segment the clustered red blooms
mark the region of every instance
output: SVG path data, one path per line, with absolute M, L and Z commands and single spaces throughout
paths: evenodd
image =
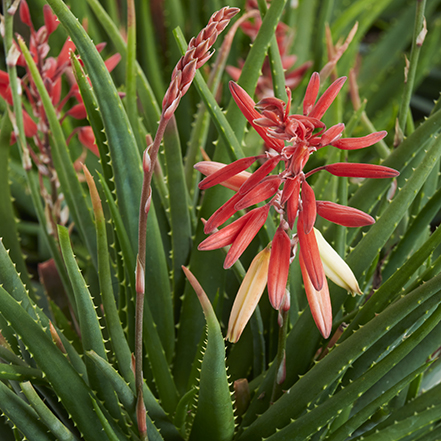
M 56 58 L 48 56 L 50 50 L 49 37 L 57 28 L 59 24 L 49 5 L 43 5 L 44 25 L 36 30 L 33 24 L 27 2 L 22 0 L 20 4 L 19 12 L 20 20 L 30 29 L 29 49 L 44 81 L 45 86 L 62 121 L 67 115 L 80 120 L 87 118 L 86 110 L 78 87 L 72 75 L 70 59 L 70 52 L 75 50 L 75 44 L 68 38 L 64 44 L 59 54 Z M 27 111 L 23 109 L 24 128 L 26 137 L 33 138 L 43 157 L 48 157 L 48 145 L 46 137 L 49 131 L 42 103 L 35 86 L 30 75 L 27 73 L 20 82 L 25 93 L 37 124 Z M 72 135 L 77 133 L 81 143 L 98 156 L 98 151 L 92 129 L 89 125 L 75 128 Z M 8 74 L 0 70 L 0 96 L 12 107 L 12 98 Z M 17 59 L 8 61 L 10 63 L 27 68 L 25 61 L 18 45 L 14 42 L 14 51 Z M 67 74 L 68 78 L 72 85 L 66 96 L 61 99 L 62 85 L 62 74 Z M 105 62 L 109 71 L 113 70 L 122 57 L 116 53 Z M 78 102 L 61 115 L 63 109 L 72 96 Z M 97 50 L 102 51 L 107 43 L 97 45 Z M 15 142 L 15 133 L 11 141 Z M 33 155 L 34 161 L 39 159 Z
M 33 25 L 27 1 L 21 0 L 19 10 L 19 15 L 21 20 L 30 30 L 29 50 L 38 69 L 61 123 L 68 116 L 81 120 L 88 116 L 77 84 L 74 78 L 71 65 L 70 52 L 75 50 L 74 44 L 68 37 L 57 57 L 48 56 L 50 51 L 49 37 L 57 28 L 59 23 L 48 4 L 43 6 L 44 24 L 37 31 Z M 57 224 L 65 224 L 68 219 L 68 207 L 62 208 L 63 195 L 58 192 L 59 185 L 51 154 L 49 126 L 42 102 L 18 44 L 14 40 L 12 49 L 8 55 L 7 62 L 9 66 L 19 65 L 25 68 L 26 74 L 19 80 L 19 87 L 27 98 L 27 109 L 32 111 L 33 117 L 22 107 L 25 136 L 32 139 L 36 148 L 27 147 L 30 156 L 37 167 L 39 175 L 40 190 L 45 202 L 45 212 L 48 219 L 49 232 L 55 234 Z M 81 144 L 99 157 L 99 154 L 92 128 L 88 125 L 74 128 L 68 138 L 67 143 L 76 133 Z M 9 75 L 5 72 L 0 70 L 0 95 L 11 107 L 13 103 Z M 107 59 L 105 63 L 109 71 L 115 68 L 121 57 L 118 53 Z M 67 93 L 62 99 L 62 78 L 64 74 L 72 85 Z M 72 97 L 78 102 L 63 113 L 64 108 Z M 42 178 L 46 178 L 50 183 L 50 193 Z M 102 51 L 106 44 L 96 45 L 98 51 Z M 15 143 L 16 135 L 15 130 L 11 137 L 11 143 Z M 87 151 L 85 150 L 76 165 L 85 157 Z M 28 168 L 32 167 L 30 162 L 23 165 Z
M 282 66 L 285 72 L 285 85 L 292 90 L 296 88 L 302 80 L 307 70 L 312 66 L 312 62 L 308 61 L 296 68 L 292 69 L 297 60 L 297 56 L 292 54 L 288 54 L 288 50 L 292 42 L 293 32 L 284 22 L 278 22 L 275 33 L 277 44 L 279 50 Z M 273 84 L 270 64 L 267 57 L 262 67 L 262 75 L 259 77 L 255 93 L 258 98 L 273 95 Z M 250 37 L 253 42 L 261 28 L 262 20 L 260 16 L 244 22 L 240 26 L 244 33 Z M 226 66 L 226 71 L 234 81 L 238 81 L 241 74 L 244 61 L 240 59 L 239 64 L 240 68 L 233 66 Z M 248 0 L 246 5 L 248 10 L 258 10 L 257 2 L 253 0 Z
M 203 190 L 219 184 L 235 189 L 236 193 L 207 220 L 204 230 L 206 234 L 214 233 L 198 245 L 200 250 L 212 250 L 231 245 L 224 262 L 224 268 L 229 268 L 236 262 L 264 224 L 272 206 L 279 215 L 280 223 L 273 238 L 268 271 L 268 293 L 271 304 L 277 310 L 289 308 L 289 300 L 286 296 L 286 287 L 290 265 L 299 245 L 299 259 L 306 292 L 313 316 L 322 334 L 328 338 L 332 324 L 332 315 L 328 287 L 316 237 L 313 228 L 317 215 L 337 224 L 349 227 L 357 227 L 369 225 L 375 222 L 371 216 L 357 209 L 326 201 L 316 201 L 314 192 L 306 179 L 313 173 L 323 169 L 336 176 L 371 178 L 389 178 L 399 175 L 395 170 L 383 166 L 367 164 L 338 163 L 324 166 L 305 174 L 303 170 L 311 154 L 320 148 L 330 145 L 345 150 L 359 149 L 373 145 L 386 136 L 385 130 L 362 137 L 341 139 L 345 124 L 338 124 L 327 129 L 321 119 L 343 86 L 346 77 L 338 78 L 317 101 L 320 84 L 319 73 L 313 73 L 305 94 L 302 115 L 290 115 L 291 92 L 287 87 L 288 103 L 276 98 L 265 98 L 256 104 L 246 92 L 234 82 L 230 82 L 230 89 L 234 99 L 244 115 L 271 149 L 263 155 L 242 158 L 228 165 L 220 164 L 207 167 L 205 162 L 197 164 L 196 168 L 208 176 L 200 182 L 199 188 Z M 219 231 L 215 230 L 238 211 L 268 200 L 264 205 L 253 209 Z M 244 171 L 258 159 L 265 161 L 253 174 Z M 270 174 L 280 162 L 284 163 L 284 170 L 277 174 Z M 297 233 L 290 237 L 289 233 L 297 219 Z

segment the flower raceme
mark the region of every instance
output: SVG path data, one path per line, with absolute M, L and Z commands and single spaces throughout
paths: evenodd
M 314 173 L 324 170 L 336 176 L 371 178 L 389 178 L 399 176 L 397 171 L 384 166 L 369 164 L 336 163 L 320 167 L 305 174 L 303 170 L 311 154 L 320 148 L 330 145 L 343 150 L 361 149 L 375 144 L 386 136 L 385 130 L 362 137 L 341 139 L 345 124 L 338 124 L 327 129 L 321 119 L 340 91 L 346 79 L 342 77 L 333 82 L 317 101 L 321 79 L 318 73 L 314 73 L 309 81 L 304 98 L 302 115 L 290 114 L 291 91 L 287 87 L 288 103 L 273 97 L 263 99 L 256 104 L 248 94 L 234 82 L 230 82 L 230 88 L 233 98 L 248 121 L 270 148 L 265 154 L 239 159 L 229 165 L 206 161 L 196 164 L 195 168 L 206 176 L 198 186 L 203 190 L 218 184 L 233 189 L 236 193 L 209 218 L 204 227 L 204 232 L 211 235 L 199 244 L 199 250 L 212 250 L 231 245 L 224 262 L 224 268 L 229 268 L 236 262 L 264 224 L 272 206 L 279 215 L 280 222 L 271 244 L 271 252 L 267 272 L 269 300 L 275 309 L 279 310 L 289 303 L 285 300 L 289 268 L 298 247 L 301 270 L 311 312 L 318 328 L 325 338 L 329 337 L 332 326 L 332 312 L 326 276 L 352 293 L 361 293 L 355 277 L 350 269 L 314 227 L 317 215 L 339 225 L 354 227 L 370 225 L 375 222 L 371 216 L 357 209 L 326 201 L 316 200 L 314 192 L 306 179 Z M 265 204 L 251 210 L 221 230 L 216 229 L 239 211 L 260 203 Z M 262 165 L 251 174 L 245 170 L 258 160 L 263 161 Z M 280 163 L 284 164 L 283 170 L 276 174 L 270 174 Z M 291 232 L 297 220 L 297 233 Z M 233 308 L 232 314 L 237 318 L 238 311 Z M 255 306 L 255 297 L 251 296 L 251 304 Z M 235 337 L 242 332 L 235 328 Z M 248 306 L 246 301 L 241 300 L 241 305 Z M 241 326 L 245 327 L 246 321 L 241 320 Z
M 78 101 L 59 118 L 61 123 L 67 115 L 79 120 L 86 119 L 86 110 L 77 85 L 74 81 L 67 94 L 62 98 L 62 76 L 66 73 L 70 79 L 71 68 L 70 53 L 76 49 L 74 44 L 70 38 L 67 39 L 57 57 L 48 56 L 50 51 L 49 40 L 50 35 L 57 29 L 59 22 L 48 4 L 43 6 L 44 25 L 35 30 L 26 0 L 21 0 L 19 8 L 19 15 L 22 22 L 28 27 L 30 32 L 29 49 L 44 81 L 44 83 L 58 114 L 62 113 L 63 109 L 71 97 Z M 27 75 L 28 81 L 19 81 L 31 106 L 33 115 L 37 118 L 37 124 L 23 108 L 24 129 L 26 137 L 35 138 L 36 143 L 44 153 L 45 147 L 40 140 L 49 132 L 44 111 L 41 106 L 40 100 L 31 76 Z M 74 134 L 78 133 L 80 142 L 97 156 L 98 151 L 90 125 L 76 128 L 68 139 L 68 142 Z M 13 103 L 8 74 L 0 70 L 0 95 L 11 107 Z M 14 40 L 14 59 L 8 59 L 8 64 L 21 66 L 27 69 L 26 63 L 18 45 Z M 115 68 L 121 59 L 121 55 L 117 53 L 108 58 L 105 64 L 109 72 Z M 107 43 L 100 43 L 95 47 L 101 52 Z M 15 133 L 13 133 L 12 142 L 15 142 Z

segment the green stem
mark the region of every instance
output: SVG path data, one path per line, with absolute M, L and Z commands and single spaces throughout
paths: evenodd
M 279 313 L 279 317 L 282 321 L 282 324 L 279 329 L 278 346 L 277 353 L 275 361 L 276 365 L 275 375 L 272 392 L 270 403 L 274 403 L 278 397 L 280 386 L 284 381 L 285 377 L 286 345 L 286 340 L 287 336 L 289 311 L 280 310 Z
M 419 55 L 423 41 L 419 41 L 419 37 L 424 27 L 424 13 L 426 4 L 426 0 L 418 0 L 417 3 L 415 17 L 415 22 L 409 65 L 403 91 L 402 99 L 399 112 L 398 123 L 399 129 L 404 135 L 409 106 L 414 84 Z M 399 143 L 401 143 L 401 139 Z

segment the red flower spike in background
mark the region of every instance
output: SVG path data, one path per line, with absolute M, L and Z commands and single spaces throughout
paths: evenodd
M 60 100 L 62 91 L 62 78 L 65 73 L 68 81 L 73 81 L 70 55 L 76 48 L 71 39 L 67 38 L 57 58 L 48 56 L 50 50 L 49 37 L 58 28 L 59 24 L 56 16 L 48 5 L 44 5 L 43 9 L 44 25 L 37 30 L 33 24 L 28 5 L 25 0 L 21 0 L 19 8 L 19 16 L 21 20 L 29 29 L 29 50 L 43 80 L 47 91 L 56 110 L 60 123 L 68 116 L 78 119 L 85 119 L 87 115 L 77 84 L 72 84 L 66 96 Z M 51 185 L 52 193 L 50 197 L 44 198 L 46 203 L 45 210 L 51 224 L 48 228 L 52 231 L 57 231 L 56 224 L 66 224 L 68 217 L 65 209 L 61 210 L 64 195 L 58 193 L 59 184 L 51 153 L 49 126 L 37 89 L 30 74 L 23 55 L 15 40 L 13 46 L 16 51 L 16 57 L 8 57 L 8 64 L 24 67 L 26 74 L 18 81 L 32 111 L 28 113 L 23 107 L 23 121 L 25 136 L 33 139 L 36 149 L 29 146 L 30 156 L 36 165 L 41 178 L 39 182 L 42 194 L 47 194 L 44 179 L 48 179 L 54 185 Z M 88 126 L 74 128 L 66 140 L 68 145 L 74 135 L 78 134 L 79 141 L 85 148 L 75 162 L 84 160 L 88 150 L 99 157 L 99 153 L 92 128 Z M 13 104 L 8 73 L 0 71 L 0 94 L 10 107 Z M 109 71 L 115 68 L 121 58 L 120 54 L 114 54 L 104 62 Z M 75 98 L 79 103 L 73 105 L 62 115 L 63 109 L 71 98 Z M 13 144 L 16 140 L 16 134 L 14 131 L 10 137 Z M 99 50 L 103 49 L 106 43 L 98 45 Z
M 209 218 L 204 231 L 209 234 L 240 210 L 265 201 L 265 205 L 250 211 L 231 224 L 213 234 L 199 245 L 199 250 L 213 250 L 232 244 L 224 263 L 224 268 L 229 268 L 236 262 L 265 222 L 272 206 L 280 218 L 280 223 L 273 240 L 268 276 L 268 291 L 271 305 L 280 311 L 289 308 L 290 300 L 285 296 L 290 264 L 299 245 L 299 255 L 305 288 L 313 317 L 322 335 L 327 338 L 332 330 L 332 312 L 326 274 L 336 283 L 356 293 L 361 293 L 353 273 L 345 263 L 334 264 L 329 251 L 330 245 L 323 242 L 320 251 L 313 227 L 317 214 L 330 221 L 344 226 L 357 227 L 374 224 L 373 217 L 356 209 L 325 201 L 316 201 L 314 192 L 306 179 L 314 173 L 325 170 L 338 176 L 359 177 L 390 178 L 399 175 L 396 170 L 377 165 L 340 163 L 323 166 L 304 174 L 303 170 L 311 154 L 319 148 L 329 145 L 345 150 L 364 148 L 374 144 L 385 137 L 386 131 L 378 132 L 359 138 L 341 139 L 345 124 L 339 123 L 328 129 L 320 120 L 331 105 L 345 83 L 346 76 L 335 80 L 319 99 L 320 75 L 314 72 L 307 87 L 303 107 L 303 115 L 290 114 L 290 91 L 286 91 L 289 98 L 287 103 L 274 97 L 264 98 L 257 103 L 237 84 L 230 82 L 230 88 L 233 98 L 248 121 L 256 130 L 270 149 L 265 155 L 242 158 L 229 165 L 203 166 L 201 162 L 195 166 L 208 175 L 199 185 L 200 190 L 219 184 L 228 185 L 237 192 Z M 266 159 L 253 173 L 243 176 L 244 170 L 257 160 Z M 279 163 L 285 164 L 281 172 L 270 175 Z M 297 219 L 297 233 L 291 236 L 288 230 L 293 228 Z M 326 269 L 322 261 L 321 252 L 325 253 Z

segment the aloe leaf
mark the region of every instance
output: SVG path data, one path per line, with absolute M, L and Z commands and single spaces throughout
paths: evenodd
M 401 171 L 425 143 L 433 137 L 439 130 L 439 125 L 441 122 L 441 112 L 436 112 L 422 124 L 392 152 L 388 158 L 381 164 Z M 356 191 L 349 201 L 350 205 L 369 213 L 381 194 L 383 194 L 390 185 L 390 180 L 384 179 L 369 179 Z M 352 241 L 356 232 L 351 230 L 348 231 L 348 244 Z M 331 226 L 327 232 L 326 237 L 330 237 L 333 233 L 335 227 Z
M 95 47 L 90 38 L 66 5 L 60 0 L 48 0 L 49 4 L 70 36 L 81 56 L 91 80 L 93 88 L 101 113 L 109 145 L 115 177 L 115 184 L 122 218 L 126 227 L 133 250 L 137 248 L 138 224 L 138 216 L 142 175 L 141 161 L 135 139 L 128 118 L 109 73 L 105 66 L 104 62 Z
M 188 427 L 188 420 L 190 415 L 190 411 L 193 406 L 195 400 L 197 395 L 197 391 L 196 388 L 191 388 L 180 400 L 177 406 L 173 422 L 178 429 L 181 435 L 185 438 L 187 433 Z
M 55 439 L 47 434 L 47 429 L 40 420 L 36 412 L 10 389 L 4 383 L 0 381 L 0 406 L 2 411 L 24 435 L 30 439 L 37 441 L 50 441 Z
M 188 270 L 184 269 L 187 277 L 194 288 L 203 310 L 207 323 L 207 341 L 201 367 L 199 389 L 196 414 L 190 434 L 190 440 L 203 439 L 208 432 L 212 441 L 226 441 L 232 439 L 234 432 L 234 416 L 225 363 L 225 347 L 221 329 L 211 304 L 202 288 L 194 277 Z
M 140 150 L 143 149 L 145 141 L 141 139 L 140 126 L 138 116 L 137 102 L 136 81 L 137 72 L 136 65 L 136 51 L 137 47 L 136 34 L 136 19 L 135 0 L 129 0 L 127 3 L 127 46 L 126 69 L 126 82 L 125 80 L 126 92 L 125 101 L 127 114 Z
M 97 262 L 96 240 L 93 223 L 89 207 L 86 203 L 85 194 L 80 184 L 69 154 L 64 136 L 51 100 L 35 63 L 30 53 L 23 40 L 19 39 L 19 43 L 29 69 L 42 101 L 46 115 L 48 119 L 54 142 L 51 149 L 54 164 L 61 187 L 75 223 L 89 251 L 92 261 L 96 268 Z
M 312 410 L 284 428 L 268 438 L 272 441 L 279 441 L 283 440 L 298 441 L 304 440 L 307 436 L 314 433 L 326 424 L 342 409 L 349 405 L 363 393 L 371 387 L 400 361 L 414 349 L 438 324 L 441 319 L 441 307 L 438 307 L 434 313 L 428 318 L 423 325 L 419 328 L 408 338 L 362 376 L 319 406 Z M 280 407 L 293 399 L 284 399 L 290 395 L 285 395 L 270 410 L 281 411 Z M 273 432 L 282 422 L 278 417 L 278 421 L 270 420 Z M 251 428 L 249 428 L 240 439 L 244 440 L 249 439 Z M 267 411 L 267 418 L 261 418 L 258 420 L 271 418 L 269 414 L 274 414 L 274 412 Z M 270 431 L 266 426 L 263 436 Z M 291 390 L 290 394 L 295 391 Z
M 380 407 L 392 399 L 411 382 L 422 373 L 428 366 L 424 364 L 400 381 L 394 384 L 386 390 L 385 390 L 383 394 L 353 415 L 343 424 L 336 429 L 332 431 L 326 439 L 329 441 L 344 441 L 374 413 Z
M 429 335 L 414 348 L 408 355 L 395 365 L 389 372 L 361 397 L 356 402 L 354 406 L 354 411 L 358 411 L 369 403 L 382 395 L 383 391 L 388 385 L 396 383 L 406 376 L 419 366 L 424 365 L 434 351 L 438 350 L 437 341 L 441 334 L 441 327 L 439 324 L 431 331 Z M 416 327 L 410 324 L 405 334 L 403 334 L 401 340 L 405 340 L 411 337 Z M 419 324 L 426 317 L 423 317 L 416 323 Z M 430 314 L 430 310 L 425 313 Z M 392 403 L 390 408 L 394 408 Z M 397 350 L 395 346 L 394 351 Z
M 412 254 L 415 243 L 436 214 L 441 207 L 441 189 L 439 189 L 419 213 L 413 221 L 398 244 L 392 252 L 388 262 L 382 273 L 383 279 L 386 280 L 403 264 L 407 257 Z
M 15 263 L 22 279 L 26 286 L 31 290 L 30 295 L 33 296 L 33 292 L 25 262 L 20 246 L 18 235 L 16 222 L 13 209 L 9 183 L 9 144 L 12 127 L 6 111 L 1 119 L 0 138 L 0 186 L 3 190 L 0 194 L 0 211 L 2 214 L 2 220 L 0 224 L 0 235 L 3 239 L 5 247 L 9 250 L 12 259 Z
M 160 110 L 153 91 L 139 64 L 137 64 L 137 79 L 138 91 L 143 108 L 147 127 L 150 133 L 155 133 L 157 126 L 160 116 Z M 98 0 L 87 0 L 89 5 L 106 31 L 110 39 L 122 57 L 122 63 L 125 64 L 127 55 L 127 46 L 118 28 L 112 20 Z
M 82 352 L 82 347 L 80 339 L 78 335 L 72 327 L 72 324 L 60 308 L 54 301 L 50 300 L 49 304 L 52 315 L 54 319 L 54 325 L 61 331 L 63 336 L 70 341 L 73 346 L 77 352 Z
M 431 236 L 409 260 L 374 293 L 351 322 L 341 338 L 342 341 L 349 337 L 358 327 L 366 323 L 375 316 L 378 312 L 382 310 L 400 295 L 402 295 L 402 288 L 409 280 L 413 275 L 429 257 L 434 250 L 441 242 L 441 230 L 437 229 Z
M 98 109 L 98 105 L 94 96 L 93 92 L 77 58 L 73 52 L 71 54 L 71 61 L 74 73 L 87 113 L 88 120 L 94 132 L 95 140 L 100 156 L 100 160 L 103 174 L 110 185 L 114 188 L 114 184 L 112 180 L 113 172 L 110 160 L 109 149 L 104 131 L 103 123 Z
M 181 439 L 175 428 L 168 419 L 164 411 L 158 403 L 156 399 L 144 383 L 143 399 L 147 410 L 147 416 L 148 434 L 151 439 L 163 440 L 161 434 L 163 434 L 167 440 L 179 440 Z M 107 377 L 113 388 L 118 396 L 119 400 L 127 412 L 134 423 L 136 423 L 136 398 L 133 392 L 126 382 L 110 364 L 91 350 L 87 354 L 99 368 L 103 374 Z
M 48 327 L 49 320 L 42 310 L 38 306 L 34 305 L 28 296 L 25 288 L 15 269 L 14 265 L 10 258 L 1 241 L 0 242 L 0 265 L 2 269 L 0 273 L 0 281 L 2 285 L 12 296 L 15 300 L 19 302 L 33 320 L 40 323 L 47 331 L 47 335 L 50 335 Z M 87 375 L 84 364 L 76 351 L 69 341 L 61 333 L 60 337 L 72 363 L 80 374 L 81 373 L 87 381 Z M 10 345 L 18 351 L 16 344 L 16 338 L 11 331 L 10 327 L 6 325 L 2 327 L 2 333 L 7 339 Z M 23 355 L 26 356 L 25 352 Z
M 166 264 L 164 255 L 160 251 L 162 247 L 153 203 L 151 203 L 148 220 L 146 263 L 146 293 L 148 306 L 151 311 L 146 313 L 155 318 L 155 324 L 154 329 L 149 331 L 159 334 L 161 345 L 161 352 L 163 347 L 168 361 L 172 357 L 174 344 L 174 331 L 172 299 Z M 117 234 L 119 239 L 124 260 L 127 268 L 135 268 L 135 263 L 134 255 L 130 247 L 129 239 L 123 224 L 120 213 L 108 187 L 102 176 L 98 173 L 102 187 L 105 193 Z M 130 287 L 135 287 L 134 271 L 128 271 L 127 275 L 130 282 Z M 163 358 L 161 354 L 158 360 Z M 149 225 L 153 226 L 149 230 Z M 156 349 L 160 350 L 159 345 Z
M 30 382 L 25 382 L 20 384 L 20 386 L 29 403 L 35 410 L 44 423 L 49 429 L 51 433 L 55 436 L 57 440 L 64 441 L 76 440 L 74 436 L 58 419 L 46 405 L 37 393 Z
M 409 417 L 371 435 L 362 438 L 365 441 L 381 441 L 385 439 L 390 439 L 397 440 L 403 439 L 420 429 L 426 426 L 434 424 L 438 418 L 441 411 L 441 406 L 432 406 L 427 409 L 415 415 Z
M 36 363 L 44 373 L 48 381 L 66 409 L 68 411 L 86 440 L 107 440 L 105 434 L 96 431 L 97 421 L 90 398 L 91 390 L 64 356 L 55 345 L 52 340 L 16 300 L 12 297 L 0 286 L 0 298 L 2 306 L 1 313 L 11 324 L 32 355 Z
M 131 352 L 126 340 L 119 317 L 112 285 L 106 229 L 106 224 L 100 198 L 96 187 L 92 177 L 88 171 L 84 169 L 85 176 L 88 184 L 94 212 L 96 229 L 98 253 L 98 273 L 105 318 L 110 339 L 116 358 L 119 368 L 124 378 L 134 387 L 134 378 L 131 366 Z
M 383 421 L 377 425 L 378 430 L 383 429 L 395 424 L 395 422 L 401 421 L 411 416 L 422 412 L 432 406 L 440 406 L 440 385 L 437 385 L 429 390 L 422 393 L 412 401 L 408 403 L 404 406 L 394 411 Z M 371 430 L 365 433 L 368 435 L 375 432 Z
M 95 399 L 91 397 L 91 399 L 95 413 L 96 413 L 98 418 L 100 421 L 105 433 L 110 441 L 121 441 L 121 440 L 114 431 L 109 422 L 100 408 Z
M 370 229 L 347 258 L 347 262 L 354 272 L 356 277 L 363 274 L 367 265 L 371 262 L 396 227 L 425 181 L 436 162 L 441 152 L 441 137 L 434 139 L 433 143 L 427 151 L 423 160 L 402 189 L 398 191 L 390 205 L 377 222 Z
M 77 265 L 70 243 L 68 230 L 64 227 L 58 225 L 58 232 L 61 250 L 72 285 L 77 304 L 79 324 L 81 329 L 82 341 L 84 351 L 93 350 L 105 359 L 107 359 L 103 338 L 100 327 L 99 320 L 90 293 Z M 107 381 L 104 381 L 97 371 L 95 365 L 86 358 L 85 362 L 91 387 L 99 393 L 97 394 L 105 400 L 110 412 L 115 419 L 121 418 L 121 413 L 114 392 L 108 386 Z
M 171 219 L 172 263 L 173 261 L 172 278 L 174 295 L 178 296 L 183 287 L 184 279 L 181 266 L 186 264 L 188 259 L 192 244 L 191 237 L 192 234 L 189 207 L 189 198 L 185 181 L 183 164 L 181 152 L 181 147 L 177 133 L 176 121 L 173 118 L 167 125 L 164 135 L 164 145 L 167 173 L 167 182 L 169 190 L 170 215 Z
M 149 2 L 140 1 L 139 3 L 140 13 L 143 18 L 143 26 L 138 26 L 138 31 L 139 35 L 138 40 L 143 42 L 144 49 L 139 51 L 138 54 L 140 64 L 145 71 L 148 78 L 151 84 L 157 100 L 161 100 L 166 89 L 162 75 L 162 67 L 159 60 L 158 47 L 155 40 L 156 36 L 152 18 L 150 10 L 150 6 Z
M 1 363 L 0 366 L 0 378 L 3 380 L 12 380 L 21 382 L 24 381 L 31 381 L 35 383 L 44 384 L 43 376 L 42 372 L 38 369 L 33 368 L 25 366 L 19 366 L 9 365 Z
M 420 325 L 420 318 L 428 311 L 435 306 L 438 300 L 435 295 L 418 308 L 413 311 L 404 319 L 368 349 L 353 363 L 350 370 L 347 371 L 342 380 L 342 388 L 364 374 L 376 360 L 378 360 L 387 353 L 393 350 L 399 340 L 404 339 L 413 329 Z M 414 350 L 409 360 L 406 359 L 402 362 L 406 367 L 400 366 L 401 371 L 410 369 L 410 371 L 416 368 L 425 361 L 427 357 L 418 357 Z M 355 404 L 356 409 L 366 403 L 368 393 Z M 417 349 L 426 353 L 427 351 L 421 343 Z M 375 386 L 375 390 L 379 386 L 384 388 L 383 379 Z M 385 377 L 386 381 L 393 383 L 395 379 L 389 379 Z M 417 366 L 411 367 L 417 362 Z
M 297 20 L 296 27 L 296 37 L 293 45 L 292 52 L 298 56 L 298 63 L 302 63 L 306 61 L 310 58 L 310 51 L 315 38 L 315 22 L 317 15 L 317 10 L 318 4 L 316 0 L 314 1 L 300 2 L 296 16 Z
M 143 338 L 146 350 L 153 374 L 160 399 L 164 408 L 168 412 L 173 412 L 175 409 L 179 400 L 179 395 L 164 352 L 150 309 L 146 303 L 144 310 L 143 329 Z
M 260 417 L 245 430 L 240 438 L 244 440 L 251 439 L 257 433 L 263 436 L 269 433 L 269 420 L 273 430 L 287 424 L 291 418 L 296 418 L 315 398 L 323 389 L 323 385 L 328 385 L 336 381 L 345 370 L 349 366 L 378 340 L 422 303 L 438 293 L 440 276 L 419 287 L 410 294 L 395 303 L 374 318 L 345 341 L 339 345 L 303 376 L 289 389 L 289 393 L 285 394 L 267 410 L 265 418 Z M 288 349 L 290 344 L 291 333 L 288 337 Z
M 270 45 L 268 49 L 268 60 L 270 65 L 273 82 L 274 96 L 285 101 L 287 100 L 287 95 L 285 89 L 285 72 L 282 63 L 277 40 L 275 34 L 271 40 Z M 266 1 L 258 1 L 259 10 L 262 17 L 263 18 L 266 13 L 268 8 Z

